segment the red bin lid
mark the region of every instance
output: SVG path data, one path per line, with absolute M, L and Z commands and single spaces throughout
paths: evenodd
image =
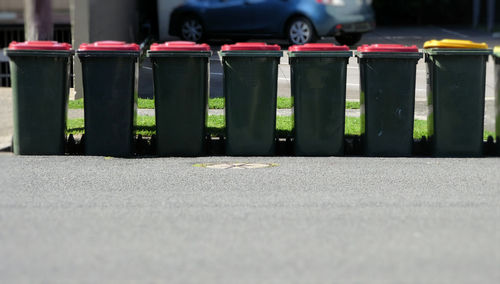
M 412 46 L 408 46 L 397 44 L 374 44 L 370 45 L 363 45 L 358 47 L 358 52 L 418 52 L 418 47 L 414 45 Z
M 82 43 L 79 48 L 79 51 L 139 51 L 139 45 L 138 45 L 134 43 L 126 43 L 122 41 L 97 41 L 99 42 L 89 43 Z
M 151 45 L 150 50 L 153 51 L 210 51 L 210 46 L 207 44 L 196 44 L 195 42 L 185 41 L 169 41 L 171 42 L 166 42 L 161 44 L 155 43 Z
M 260 42 L 245 42 L 241 43 L 242 42 L 230 45 L 223 45 L 221 49 L 223 51 L 278 51 L 282 49 L 278 44 L 270 45 Z
M 308 43 L 304 45 L 296 45 L 290 46 L 288 50 L 293 52 L 293 51 L 297 52 L 304 51 L 326 51 L 324 52 L 331 51 L 349 51 L 349 47 L 345 45 L 341 46 L 336 45 L 332 43 Z
M 67 43 L 61 43 L 54 41 L 34 41 L 16 42 L 14 41 L 9 44 L 9 49 L 16 50 L 66 50 L 66 51 L 71 49 L 71 44 Z

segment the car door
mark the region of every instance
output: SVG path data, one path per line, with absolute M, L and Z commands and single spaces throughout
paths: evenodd
M 283 24 L 287 17 L 290 4 L 290 1 L 286 0 L 246 0 L 246 5 L 248 10 L 252 12 L 252 24 L 249 28 L 252 33 L 265 35 L 281 33 Z
M 204 19 L 206 28 L 209 33 L 222 34 L 235 34 L 245 30 L 248 23 L 252 21 L 251 15 L 246 9 L 246 0 L 211 0 L 204 12 Z

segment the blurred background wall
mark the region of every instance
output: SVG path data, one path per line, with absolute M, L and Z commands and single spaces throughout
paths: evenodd
M 376 17 L 377 25 L 466 25 L 472 25 L 473 19 L 473 3 L 476 0 L 373 0 L 373 6 L 376 13 Z M 479 25 L 486 25 L 488 0 L 477 0 L 480 6 L 479 17 Z M 496 14 L 496 22 L 500 21 L 500 3 L 497 3 L 493 13 Z
M 158 35 L 159 39 L 165 39 L 169 37 L 168 33 L 170 17 L 170 13 L 174 8 L 178 6 L 184 2 L 183 0 L 158 0 L 158 24 L 159 28 L 158 31 Z

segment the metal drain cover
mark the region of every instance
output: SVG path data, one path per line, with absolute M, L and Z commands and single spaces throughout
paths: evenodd
M 207 163 L 197 164 L 193 165 L 196 167 L 200 167 L 214 169 L 254 169 L 267 168 L 274 167 L 278 166 L 278 164 L 272 163 L 240 163 L 242 162 L 230 163 L 223 162 L 221 163 Z

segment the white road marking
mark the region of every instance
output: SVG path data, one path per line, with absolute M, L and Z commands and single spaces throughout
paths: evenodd
M 443 28 L 441 28 L 441 30 L 447 33 L 451 33 L 450 34 L 466 38 L 468 38 L 470 37 L 466 35 L 455 31 L 450 30 Z
M 272 163 L 204 163 L 202 164 L 197 164 L 193 165 L 196 167 L 200 167 L 212 169 L 252 169 L 269 168 L 278 166 L 278 164 Z

